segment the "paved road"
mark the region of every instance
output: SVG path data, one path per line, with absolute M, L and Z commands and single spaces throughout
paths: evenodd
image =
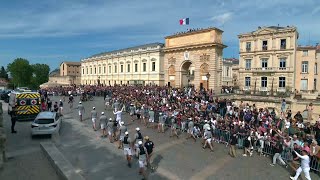
M 178 139 L 169 137 L 169 130 L 164 134 L 159 134 L 154 130 L 145 128 L 138 122 L 131 123 L 127 114 L 123 118 L 128 126 L 130 135 L 132 136 L 135 128 L 139 126 L 143 135 L 147 135 L 154 141 L 156 146 L 154 160 L 154 165 L 158 167 L 156 173 L 149 174 L 149 179 L 192 179 L 196 180 L 201 179 L 243 179 L 247 180 L 254 179 L 275 179 L 279 180 L 284 179 L 289 179 L 289 171 L 279 166 L 270 167 L 270 158 L 255 156 L 246 158 L 241 156 L 242 150 L 238 150 L 238 158 L 232 158 L 227 155 L 227 148 L 223 145 L 219 144 L 215 144 L 215 152 L 213 153 L 202 149 L 199 141 L 186 140 L 184 134 Z M 98 112 L 105 111 L 102 98 L 95 98 L 95 101 L 83 102 L 86 109 L 84 117 L 85 122 L 79 122 L 78 117 L 77 110 L 69 110 L 69 108 L 65 108 L 65 115 L 64 128 L 68 129 L 71 134 L 64 139 L 62 143 L 57 146 L 66 156 L 76 169 L 87 179 L 124 179 L 130 177 L 130 179 L 142 178 L 137 175 L 138 167 L 136 163 L 131 169 L 126 166 L 126 162 L 121 150 L 117 150 L 117 144 L 110 144 L 107 139 L 100 138 L 100 132 L 92 130 L 91 120 L 89 118 L 91 107 L 95 106 Z M 111 110 L 109 109 L 105 112 L 108 117 L 113 117 Z M 78 140 L 74 141 L 78 136 Z
M 7 151 L 8 161 L 4 164 L 4 169 L 0 171 L 0 179 L 3 180 L 58 180 L 59 178 L 54 170 L 40 149 L 40 142 L 51 141 L 60 137 L 58 136 L 48 137 L 43 137 L 39 138 L 31 139 L 30 132 L 30 122 L 17 122 L 16 126 L 17 134 L 11 134 L 10 131 L 11 122 L 9 117 L 7 113 L 7 103 L 3 103 L 4 117 L 4 124 L 6 132 L 7 138 Z
M 107 139 L 100 138 L 100 131 L 92 131 L 91 121 L 89 118 L 89 113 L 94 105 L 98 112 L 104 111 L 103 102 L 102 98 L 95 98 L 95 101 L 83 102 L 86 109 L 84 117 L 85 122 L 79 122 L 77 110 L 75 109 L 70 110 L 65 103 L 64 120 L 60 134 L 49 138 L 43 138 L 31 139 L 30 134 L 29 123 L 17 123 L 18 134 L 14 135 L 8 134 L 8 153 L 13 157 L 6 165 L 7 167 L 4 172 L 0 172 L 0 179 L 59 179 L 52 168 L 40 152 L 39 142 L 46 141 L 53 141 L 60 150 L 82 176 L 89 180 L 96 180 L 104 179 L 108 180 L 119 179 L 142 179 L 138 174 L 138 165 L 135 159 L 132 168 L 128 168 L 122 150 L 117 150 L 117 144 L 110 144 Z M 270 158 L 254 156 L 245 158 L 241 156 L 241 150 L 238 150 L 238 158 L 232 158 L 227 155 L 227 148 L 223 145 L 219 144 L 215 144 L 215 152 L 211 153 L 208 149 L 204 150 L 202 149 L 199 141 L 186 140 L 183 133 L 179 139 L 169 137 L 168 131 L 164 134 L 159 134 L 154 130 L 145 128 L 137 122 L 132 123 L 128 122 L 129 117 L 126 113 L 123 118 L 128 126 L 130 135 L 133 135 L 135 127 L 140 126 L 143 135 L 147 135 L 154 141 L 156 146 L 153 164 L 157 169 L 155 173 L 149 173 L 149 179 L 156 180 L 169 179 L 186 180 L 190 179 L 194 180 L 211 179 L 209 180 L 219 179 L 232 180 L 236 179 L 251 180 L 259 179 L 264 180 L 274 179 L 276 180 L 289 179 L 289 171 L 279 166 L 270 167 Z M 113 117 L 109 108 L 106 112 L 108 117 Z M 17 164 L 21 164 L 22 168 L 13 168 Z M 53 97 L 53 100 L 59 101 L 59 97 Z M 6 122 L 6 128 L 9 129 L 9 122 Z M 36 162 L 32 164 L 28 168 L 29 162 Z M 78 97 L 75 98 L 76 102 L 78 102 Z M 17 173 L 18 177 L 14 177 Z M 7 116 L 5 118 L 9 120 Z

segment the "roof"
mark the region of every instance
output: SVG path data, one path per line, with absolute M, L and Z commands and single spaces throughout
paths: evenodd
M 49 73 L 49 77 L 52 77 L 58 75 L 59 77 L 60 73 L 60 69 L 58 68 Z
M 46 111 L 45 112 L 41 112 L 37 115 L 36 119 L 50 119 L 55 117 L 56 112 L 52 112 Z
M 62 62 L 60 65 L 64 63 L 68 65 L 72 65 L 81 66 L 81 62 L 76 62 L 64 61 L 66 62 Z
M 297 31 L 297 28 L 294 26 L 281 26 L 277 25 L 279 26 L 262 26 L 264 27 L 259 26 L 256 30 L 250 32 L 242 33 L 238 35 L 238 38 L 247 36 L 251 36 L 265 30 L 268 31 L 268 29 L 275 32 L 288 32 Z
M 163 43 L 155 42 L 156 43 L 152 43 L 141 45 L 135 46 L 127 48 L 120 49 L 111 51 L 104 52 L 93 55 L 89 57 L 89 58 L 101 56 L 108 55 L 112 55 L 110 54 L 126 51 L 137 50 L 143 48 L 151 47 L 155 46 L 159 46 L 164 47 L 164 44 Z
M 223 32 L 222 30 L 215 27 L 211 27 L 207 28 L 202 28 L 190 29 L 186 31 L 176 33 L 172 35 L 166 36 L 165 39 L 175 37 L 183 36 L 187 35 L 200 33 L 205 32 L 211 31 L 212 30 L 216 30 L 222 32 Z
M 314 46 L 299 46 L 298 45 L 297 50 L 315 50 L 318 48 Z

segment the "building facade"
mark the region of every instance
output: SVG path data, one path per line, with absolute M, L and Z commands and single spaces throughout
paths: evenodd
M 306 91 L 310 91 L 319 90 L 318 73 L 319 63 L 317 60 L 316 46 L 300 46 L 297 48 L 296 55 L 297 60 L 296 63 L 296 78 L 295 85 L 296 83 L 295 89 L 298 91 L 302 91 L 302 92 Z
M 207 29 L 191 30 L 165 37 L 164 60 L 165 82 L 167 85 L 178 88 L 193 85 L 197 89 L 201 88 L 210 89 L 220 92 L 222 84 L 222 62 L 223 50 L 226 46 L 222 42 L 222 30 L 215 28 L 205 28 Z
M 105 85 L 128 84 L 140 84 L 144 85 L 153 84 L 160 85 L 160 86 L 164 85 L 163 57 L 164 57 L 162 50 L 164 45 L 161 43 L 152 43 L 139 46 L 107 52 L 91 56 L 91 57 L 81 60 L 81 84 L 86 85 L 99 85 L 97 84 Z
M 293 91 L 295 87 L 296 55 L 298 33 L 297 28 L 290 26 L 285 27 L 273 26 L 268 27 L 259 27 L 255 31 L 238 35 L 240 51 L 239 62 L 239 83 L 240 89 L 245 90 L 269 92 L 278 92 Z
M 222 86 L 234 86 L 234 80 L 233 75 L 234 77 L 233 72 L 236 66 L 238 66 L 239 62 L 239 60 L 234 58 L 224 58 L 222 64 Z
M 79 62 L 62 62 L 60 65 L 60 76 L 79 76 L 82 74 L 80 73 L 81 67 L 81 63 Z

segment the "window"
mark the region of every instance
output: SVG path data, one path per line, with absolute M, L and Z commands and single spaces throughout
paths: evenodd
M 143 63 L 143 72 L 146 72 L 146 63 Z
M 251 42 L 246 42 L 246 51 L 249 52 L 251 51 Z
M 130 72 L 130 64 L 127 64 L 127 72 Z
M 156 62 L 152 62 L 152 71 L 156 71 Z
M 123 65 L 120 65 L 120 70 L 122 74 L 123 72 Z
M 261 87 L 267 87 L 267 77 L 261 77 Z
M 286 39 L 281 39 L 280 42 L 280 49 L 286 49 Z
M 108 73 L 112 73 L 111 68 L 111 66 L 109 66 L 109 68 Z
M 82 74 L 84 74 L 84 69 L 82 69 Z
M 90 74 L 88 72 L 88 68 L 86 68 L 86 74 Z
M 229 77 L 229 67 L 227 67 L 226 70 L 226 76 Z
M 250 87 L 251 85 L 251 77 L 245 77 L 245 87 Z
M 284 88 L 286 83 L 285 81 L 285 77 L 279 77 L 279 86 L 280 88 Z
M 302 64 L 302 73 L 308 73 L 308 61 L 303 61 Z
M 281 58 L 280 61 L 279 67 L 281 67 L 279 69 L 281 70 L 285 70 L 286 66 L 286 59 L 285 58 Z
M 90 74 L 92 74 L 92 68 L 90 68 Z
M 308 88 L 308 79 L 301 79 L 300 90 L 307 90 Z
M 99 74 L 101 74 L 101 67 L 99 67 Z
M 117 65 L 114 65 L 114 73 L 117 73 Z
M 106 72 L 106 67 L 104 65 L 104 75 Z
M 267 50 L 268 48 L 267 49 L 268 45 L 268 43 L 265 39 L 265 41 L 262 41 L 262 50 Z
M 246 59 L 245 62 L 246 62 L 245 67 L 246 70 L 250 70 L 251 68 L 251 59 Z
M 138 64 L 136 62 L 135 67 L 135 72 L 138 72 Z
M 317 63 L 315 63 L 314 72 L 315 75 L 319 74 L 317 72 Z
M 263 68 L 267 68 L 268 66 L 268 59 L 263 58 L 262 60 L 261 58 L 261 67 Z
M 308 50 L 303 50 L 303 56 L 308 56 Z
M 95 66 L 94 70 L 94 74 L 97 74 L 97 70 Z

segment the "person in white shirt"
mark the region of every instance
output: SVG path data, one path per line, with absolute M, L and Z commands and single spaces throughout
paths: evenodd
M 290 179 L 295 180 L 297 180 L 301 173 L 303 171 L 307 180 L 311 180 L 310 173 L 309 175 L 310 169 L 310 165 L 309 167 L 310 161 L 310 157 L 309 159 L 308 152 L 304 150 L 302 151 L 302 155 L 299 154 L 295 151 L 294 151 L 296 154 L 301 160 L 301 166 L 298 168 L 294 177 L 290 176 Z
M 122 126 L 121 123 L 122 116 L 122 112 L 124 108 L 124 106 L 121 110 L 117 110 L 113 112 L 114 114 L 115 116 L 116 114 L 116 120 L 118 125 L 121 126 Z

